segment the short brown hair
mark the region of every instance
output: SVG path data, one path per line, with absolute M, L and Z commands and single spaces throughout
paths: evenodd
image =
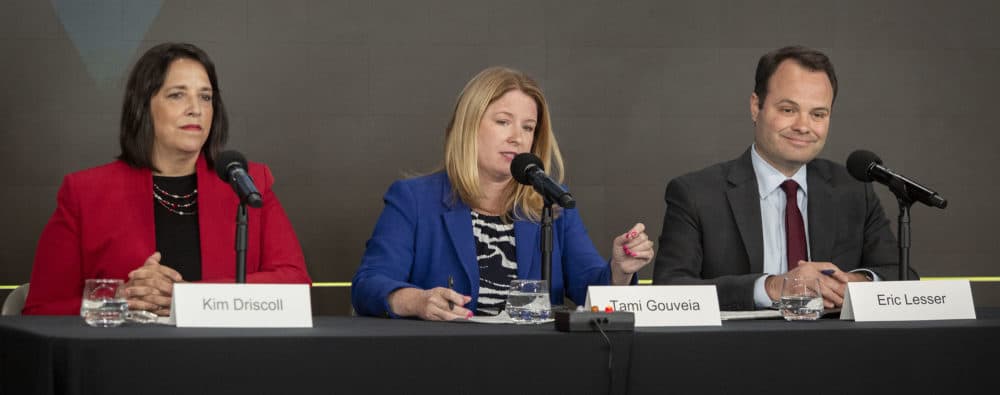
M 782 62 L 786 60 L 791 59 L 807 69 L 814 71 L 822 71 L 827 74 L 833 89 L 833 102 L 836 98 L 838 89 L 837 77 L 830 59 L 823 52 L 802 46 L 786 46 L 763 55 L 759 60 L 756 70 L 754 92 L 758 98 L 758 105 L 761 109 L 768 93 L 768 84 L 771 77 Z

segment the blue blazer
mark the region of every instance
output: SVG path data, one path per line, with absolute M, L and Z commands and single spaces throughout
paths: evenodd
M 424 289 L 447 286 L 449 274 L 453 277 L 455 291 L 473 297 L 465 307 L 475 311 L 479 289 L 479 271 L 471 218 L 471 209 L 454 195 L 446 173 L 439 172 L 430 175 L 394 182 L 384 197 L 385 207 L 368 242 L 361 264 L 352 280 L 352 303 L 357 313 L 372 316 L 395 316 L 389 309 L 387 297 L 394 290 L 405 287 Z M 560 305 L 565 294 L 578 305 L 584 303 L 588 285 L 607 285 L 610 281 L 610 265 L 596 252 L 576 209 L 562 210 L 553 223 L 553 244 L 551 301 Z M 541 279 L 540 224 L 528 221 L 516 221 L 514 225 L 518 278 Z

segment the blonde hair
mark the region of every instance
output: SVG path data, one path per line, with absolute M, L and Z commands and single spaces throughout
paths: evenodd
M 504 67 L 490 67 L 480 72 L 467 83 L 460 94 L 445 139 L 445 161 L 444 166 L 456 197 L 473 208 L 484 197 L 480 188 L 477 139 L 480 123 L 489 105 L 508 92 L 518 90 L 533 98 L 537 107 L 538 119 L 530 152 L 540 158 L 549 176 L 561 184 L 563 177 L 563 163 L 561 154 L 551 128 L 551 123 L 547 103 L 537 83 L 520 71 Z M 532 187 L 519 184 L 512 178 L 504 190 L 502 209 L 504 213 L 513 213 L 514 218 L 530 220 L 536 222 L 540 221 L 543 199 Z

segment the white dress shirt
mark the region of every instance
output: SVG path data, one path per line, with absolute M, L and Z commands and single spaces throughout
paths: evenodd
M 798 183 L 797 202 L 804 224 L 807 249 L 807 260 L 811 260 L 811 250 L 809 245 L 808 198 L 807 166 L 801 166 L 792 177 L 787 177 L 764 160 L 756 151 L 754 144 L 751 150 L 752 163 L 757 182 L 760 199 L 761 220 L 763 240 L 763 275 L 756 280 L 754 286 L 754 295 L 755 305 L 759 308 L 772 307 L 772 301 L 765 290 L 765 280 L 770 275 L 780 275 L 787 272 L 785 209 L 787 198 L 780 186 L 784 181 L 790 179 Z M 878 279 L 874 272 L 864 269 L 857 269 L 868 272 L 874 279 Z

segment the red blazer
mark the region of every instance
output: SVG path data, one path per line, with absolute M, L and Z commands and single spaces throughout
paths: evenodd
M 151 170 L 136 169 L 119 160 L 109 164 L 67 175 L 58 193 L 56 210 L 42 233 L 35 257 L 30 290 L 22 314 L 79 315 L 84 278 L 115 278 L 127 280 L 128 273 L 141 266 L 156 249 Z M 268 168 L 264 164 L 249 163 L 249 172 L 263 196 L 264 207 L 248 209 L 247 282 L 266 283 L 310 283 L 302 251 L 291 224 L 271 188 L 274 180 Z M 235 218 L 239 201 L 229 184 L 223 182 L 209 167 L 203 158 L 199 158 L 196 167 L 198 195 L 198 214 L 201 248 L 202 276 L 203 282 L 233 282 L 235 277 Z

